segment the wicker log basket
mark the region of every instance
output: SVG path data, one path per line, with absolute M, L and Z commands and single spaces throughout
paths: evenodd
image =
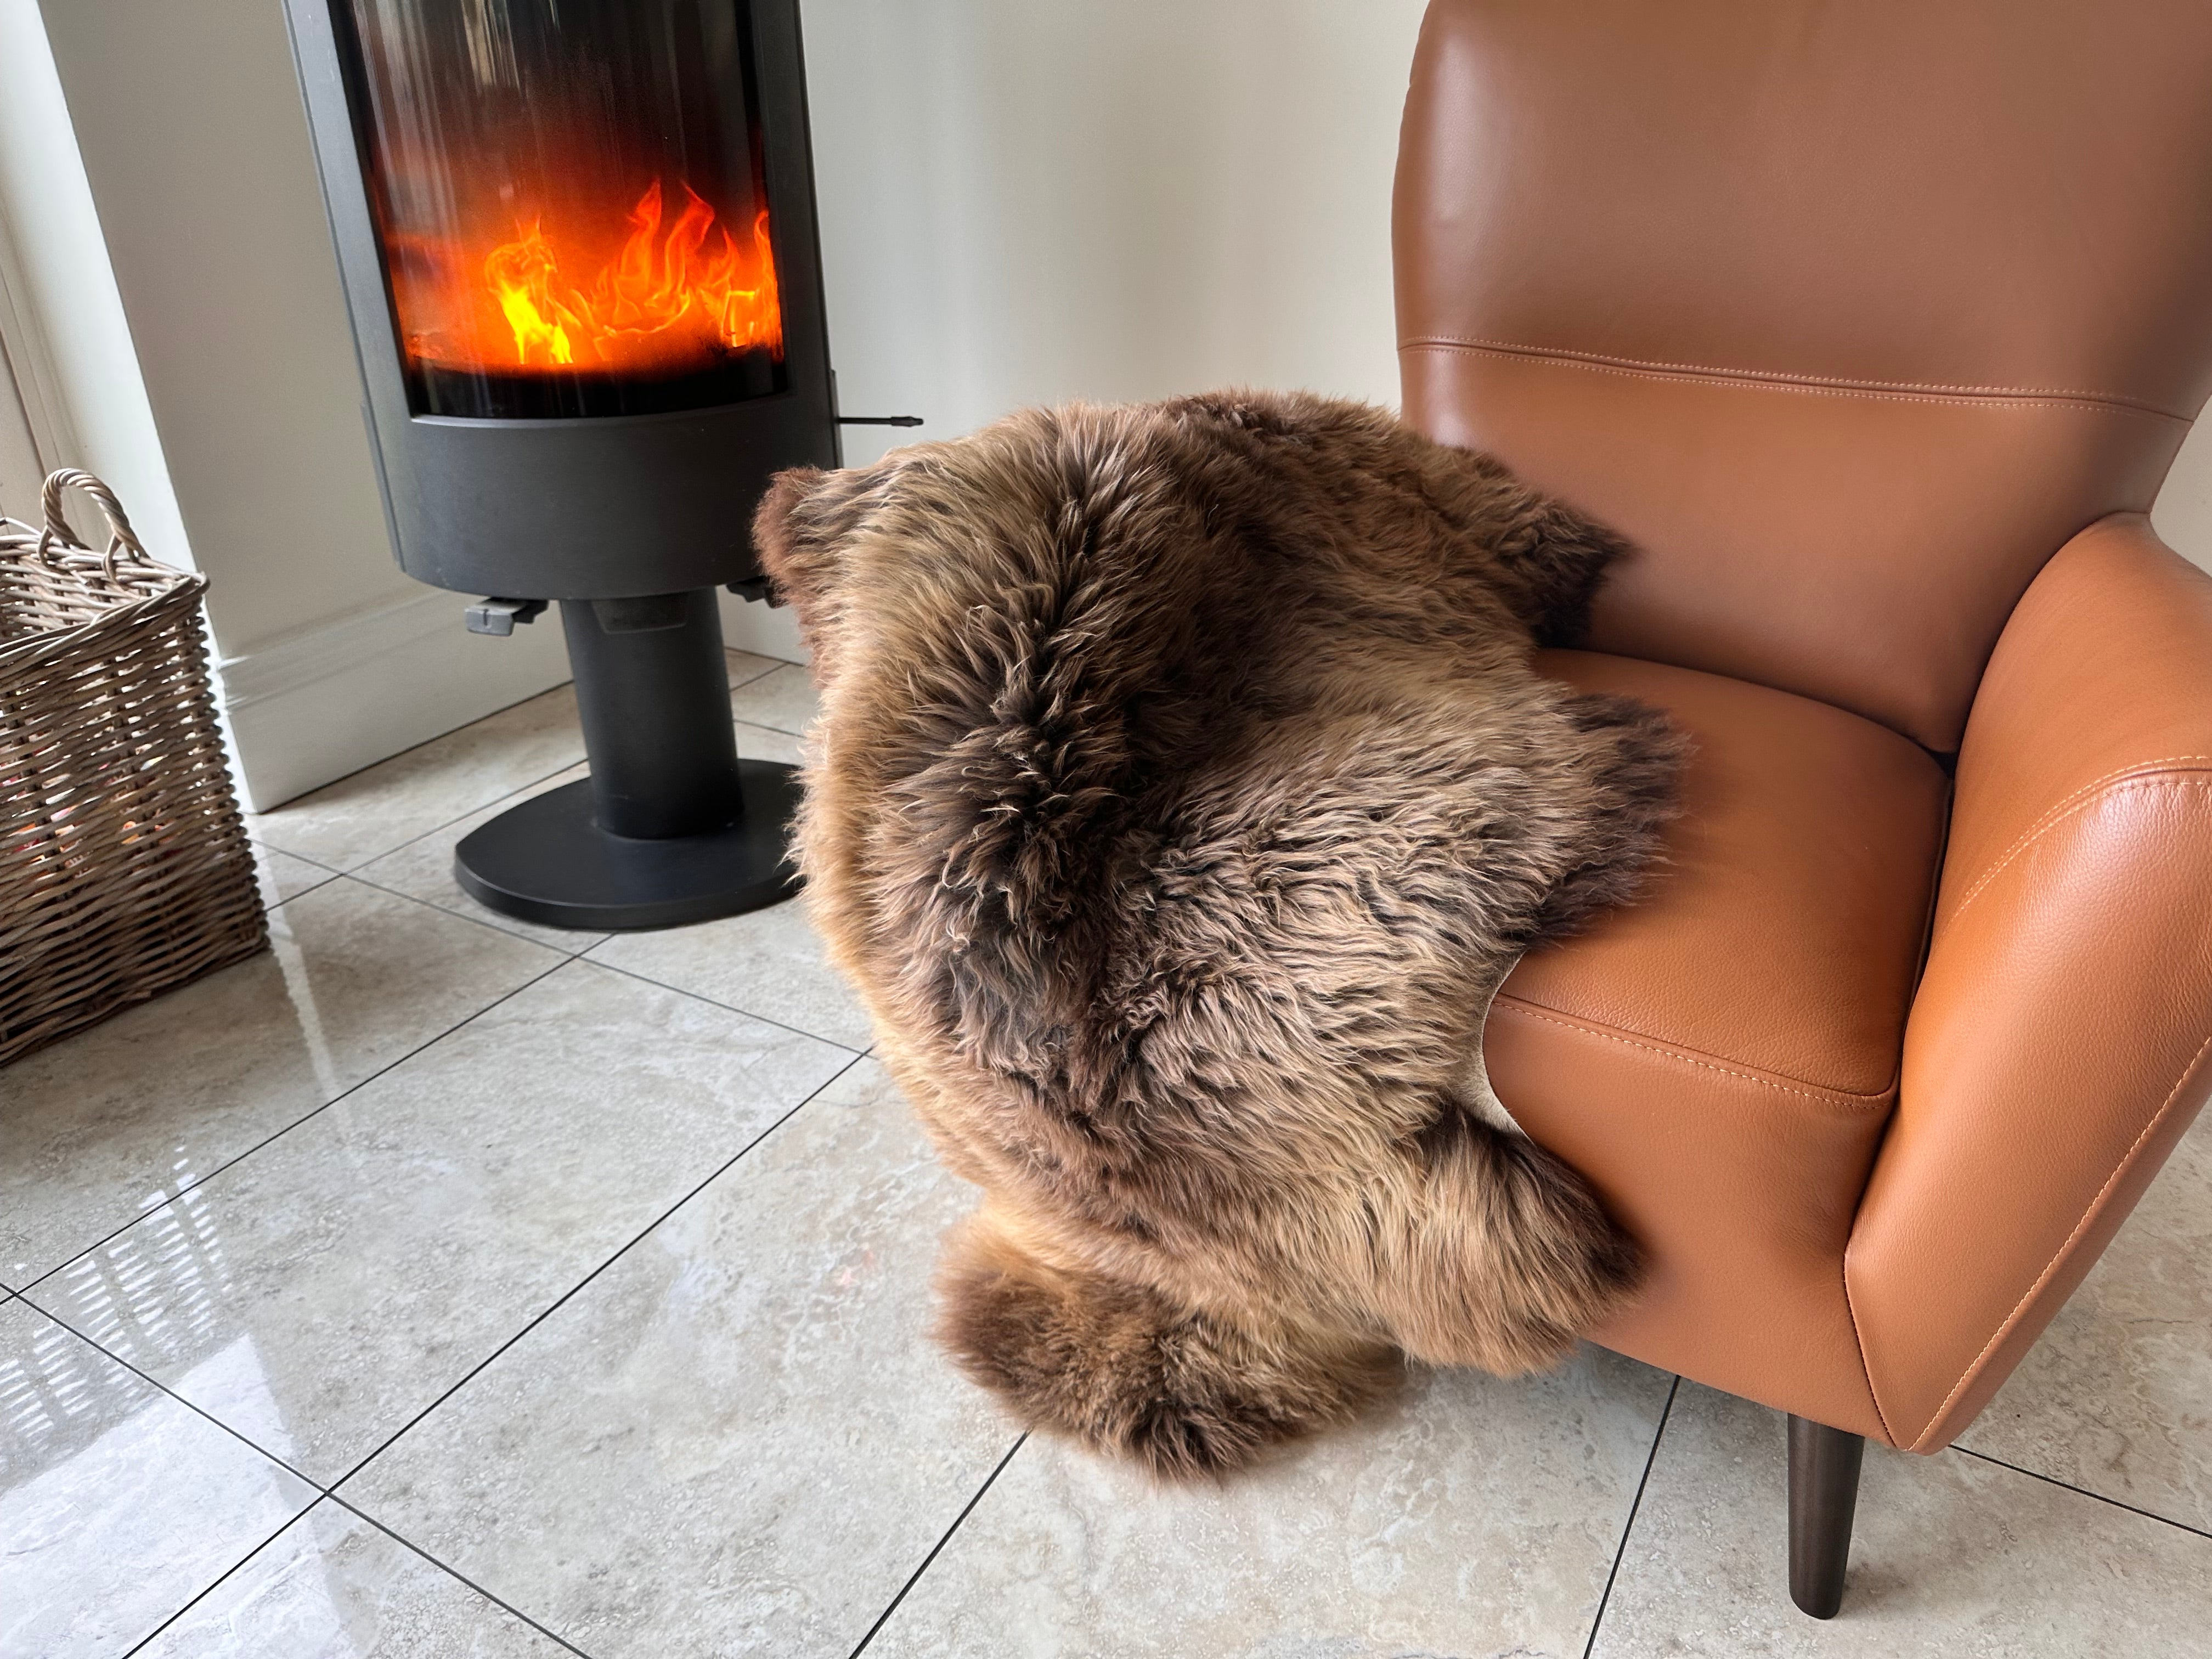
M 111 491 L 88 473 L 63 470 L 46 481 L 41 529 L 0 519 L 0 1065 L 265 945 L 267 933 L 250 854 L 217 725 L 199 610 L 205 578 L 157 564 L 144 553 Z M 107 548 L 95 553 L 76 537 L 63 514 L 63 490 L 73 485 L 92 498 L 108 520 Z

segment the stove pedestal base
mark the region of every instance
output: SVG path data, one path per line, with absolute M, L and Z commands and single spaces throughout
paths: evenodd
M 720 619 L 713 589 L 649 597 L 560 602 L 591 776 L 522 803 L 475 830 L 456 848 L 455 878 L 469 895 L 496 912 L 544 925 L 590 931 L 656 929 L 697 922 L 775 904 L 796 892 L 799 878 L 786 860 L 790 827 L 800 793 L 792 766 L 738 757 Z
M 583 779 L 525 802 L 473 830 L 456 848 L 455 875 L 461 887 L 478 902 L 503 915 L 551 927 L 592 931 L 654 929 L 702 921 L 772 905 L 797 893 L 799 878 L 785 860 L 790 820 L 800 796 L 793 768 L 778 763 L 739 761 L 744 799 L 744 817 L 726 830 L 666 839 L 637 840 L 608 834 L 596 825 L 592 783 Z

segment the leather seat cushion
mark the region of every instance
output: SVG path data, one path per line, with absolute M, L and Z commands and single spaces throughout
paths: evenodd
M 1496 1093 L 1528 1133 L 1580 1169 L 1652 1255 L 1651 1280 L 1636 1305 L 1595 1335 L 1605 1345 L 1747 1396 L 1881 1438 L 1844 1290 L 1842 1256 L 1856 1206 L 1893 1107 L 1906 1012 L 1923 950 L 1948 797 L 1948 778 L 1929 754 L 1889 729 L 1822 702 L 1721 676 L 1597 653 L 1546 652 L 1539 668 L 1581 689 L 1630 695 L 1666 709 L 1695 739 L 1678 819 L 1637 903 L 1523 959 L 1500 992 L 1486 1028 L 1486 1056 Z M 1831 1377 L 1835 1398 L 1807 1402 L 1807 1378 Z

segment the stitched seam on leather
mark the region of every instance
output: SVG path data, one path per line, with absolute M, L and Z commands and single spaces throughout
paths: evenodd
M 2186 755 L 2123 769 L 2082 787 L 2045 813 L 2013 843 L 2002 856 L 1979 878 L 1944 922 L 1954 923 L 1975 898 L 2032 844 L 2069 818 L 2106 799 L 2140 787 L 2205 787 L 2212 785 L 2212 780 L 2191 781 L 2181 775 L 2158 770 L 2184 761 L 2212 761 L 2212 757 Z
M 1462 349 L 1612 369 L 1653 371 L 1663 377 L 1708 377 L 1728 381 L 1835 392 L 1901 394 L 1954 393 L 1971 403 L 1991 400 L 2062 401 L 2097 404 L 2188 422 L 2191 417 L 2123 394 L 2071 388 L 2014 387 L 1965 384 L 1899 382 L 1747 368 L 1719 365 L 1668 362 L 1473 337 L 1429 334 L 1401 342 L 1399 349 Z
M 1503 1006 L 1528 1017 L 1604 1040 L 1641 1049 L 1680 1063 L 1727 1075 L 1778 1091 L 1828 1104 L 1850 1103 L 1859 1106 L 1875 1105 L 1889 1099 L 1895 1091 L 1895 1081 L 1877 1094 L 1859 1094 L 1814 1085 L 1795 1087 L 1767 1076 L 1722 1065 L 1713 1059 L 1697 1057 L 1701 1052 L 1646 1042 L 1598 1024 L 1547 1012 L 1525 1000 L 1500 994 L 1494 1006 Z
M 1885 1439 L 1893 1446 L 1898 1443 L 1875 1385 L 1863 1339 L 1857 1319 L 1850 1287 L 1847 1242 L 1845 1255 L 1839 1266 L 1848 1316 L 1852 1326 L 1855 1343 L 1862 1363 L 1862 1370 L 1878 1420 L 1881 1425 Z
M 2075 388 L 2017 387 L 1960 383 L 1895 382 L 1717 365 L 1634 359 L 1614 354 L 1593 352 L 1478 337 L 1433 334 L 1418 337 L 1404 343 L 1464 345 L 1534 356 L 1543 356 L 1636 368 L 1771 380 L 1843 387 L 1914 392 L 1942 392 L 2078 398 L 2131 404 L 2140 402 L 2118 394 Z
M 2107 1196 L 2145 1144 L 2167 1116 L 2192 1073 L 2212 1046 L 2212 1036 L 2208 1036 L 2186 1065 L 2160 1106 L 2116 1164 L 2063 1243 L 1964 1371 L 1928 1421 L 1914 1443 L 1915 1450 L 1926 1439 L 1999 1343 L 2014 1326 L 2023 1310 L 2033 1301 L 2096 1217 Z

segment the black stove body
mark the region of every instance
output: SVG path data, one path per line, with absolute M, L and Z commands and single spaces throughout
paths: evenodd
M 457 877 L 492 908 L 550 925 L 591 928 L 667 927 L 774 902 L 793 890 L 783 836 L 796 792 L 789 769 L 737 758 L 714 588 L 761 591 L 749 521 L 772 473 L 793 465 L 837 465 L 837 426 L 822 295 L 797 0 L 286 0 L 353 329 L 391 534 L 402 568 L 424 582 L 484 599 L 467 611 L 477 631 L 500 634 L 559 603 L 584 725 L 592 777 L 512 809 L 460 843 Z

